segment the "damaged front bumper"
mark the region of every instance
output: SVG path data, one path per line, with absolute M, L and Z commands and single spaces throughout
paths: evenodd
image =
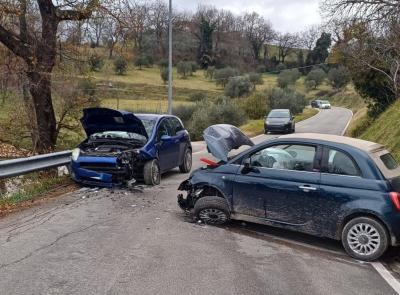
M 191 179 L 188 179 L 181 183 L 178 189 L 180 191 L 186 191 L 187 193 L 186 199 L 183 194 L 179 194 L 177 198 L 178 198 L 178 204 L 181 209 L 185 211 L 187 211 L 191 210 L 194 206 L 194 205 L 197 200 L 201 195 L 203 193 L 203 189 L 202 188 L 196 189 L 194 187 L 190 180 Z
M 117 157 L 81 157 L 76 161 L 71 161 L 71 175 L 74 181 L 86 185 L 91 186 L 112 187 L 116 185 L 120 185 L 129 180 L 129 181 L 133 181 L 132 172 L 126 165 L 120 164 Z

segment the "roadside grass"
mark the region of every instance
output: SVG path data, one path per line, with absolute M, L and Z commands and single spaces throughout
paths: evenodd
M 139 100 L 127 99 L 109 98 L 101 100 L 101 106 L 104 107 L 123 110 L 139 113 L 157 113 L 159 114 L 167 112 L 168 106 L 168 100 Z M 174 107 L 184 105 L 193 105 L 194 103 L 186 101 L 174 101 L 173 105 Z
M 160 75 L 160 70 L 158 66 L 154 66 L 149 68 L 145 67 L 141 70 L 130 65 L 125 75 L 115 75 L 112 64 L 106 63 L 102 71 L 93 73 L 94 78 L 100 81 L 108 81 L 120 83 L 136 85 L 143 84 L 155 86 L 163 86 L 166 90 L 166 86 L 163 82 Z M 182 79 L 177 73 L 176 67 L 173 71 L 174 78 L 173 82 L 175 88 L 182 88 L 207 91 L 223 92 L 223 88 L 216 86 L 215 81 L 210 81 L 204 77 L 204 70 L 198 70 L 193 76 L 189 76 L 184 79 Z
M 63 185 L 73 184 L 69 176 L 58 177 L 56 176 L 50 176 L 43 173 L 35 173 L 29 176 L 19 177 L 15 185 L 18 185 L 19 189 L 18 191 L 10 195 L 0 194 L 0 215 L 6 213 L 15 209 L 19 207 L 22 203 L 31 202 L 37 199 L 41 198 L 50 191 L 55 189 Z
M 398 124 L 400 111 L 400 101 L 397 101 L 374 121 L 372 123 L 359 137 L 363 139 L 379 143 L 385 145 L 393 154 L 396 159 L 400 162 L 400 128 L 398 128 Z
M 252 137 L 259 135 L 264 133 L 264 119 L 261 119 L 257 120 L 249 120 L 246 124 L 241 126 L 240 128 L 247 136 Z M 305 108 L 302 114 L 297 114 L 295 118 L 295 122 L 297 123 L 307 119 L 317 114 L 318 110 L 310 108 Z

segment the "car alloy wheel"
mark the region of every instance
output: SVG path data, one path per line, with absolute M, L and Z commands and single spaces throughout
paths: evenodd
M 186 171 L 190 171 L 192 166 L 192 155 L 190 150 L 187 150 L 184 161 L 184 163 Z
M 160 172 L 159 167 L 155 161 L 154 161 L 151 168 L 151 172 L 152 180 L 154 184 L 159 184 L 160 182 Z
M 227 216 L 225 212 L 221 210 L 213 208 L 208 208 L 200 211 L 198 215 L 201 220 L 206 223 L 211 224 L 222 224 L 226 222 L 227 220 Z
M 377 229 L 373 225 L 365 223 L 358 223 L 353 225 L 348 232 L 347 237 L 347 241 L 351 250 L 358 254 L 358 255 L 367 256 L 375 254 L 379 248 L 381 243 L 381 237 Z

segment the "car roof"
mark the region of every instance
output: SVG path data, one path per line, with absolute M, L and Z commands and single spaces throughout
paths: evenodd
M 307 139 L 324 141 L 336 143 L 340 143 L 355 147 L 364 151 L 370 154 L 380 150 L 384 149 L 383 145 L 368 141 L 364 140 L 358 139 L 342 136 L 325 134 L 309 133 L 299 133 L 297 134 L 285 135 L 278 137 L 284 139 L 298 139 L 302 140 Z
M 272 110 L 271 111 L 271 112 L 280 111 L 290 112 L 290 110 L 288 109 L 274 109 Z

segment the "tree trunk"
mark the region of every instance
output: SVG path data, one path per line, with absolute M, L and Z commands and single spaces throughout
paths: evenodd
M 35 149 L 40 153 L 52 152 L 55 146 L 57 137 L 56 126 L 56 120 L 52 101 L 51 90 L 51 72 L 30 71 L 27 74 L 29 82 L 29 89 L 32 99 L 34 107 L 34 111 L 36 116 L 36 123 L 38 136 L 38 140 Z
M 32 100 L 31 97 L 29 89 L 29 82 L 25 74 L 23 74 L 21 78 L 22 84 L 22 93 L 25 109 L 28 119 L 28 127 L 30 131 L 32 143 L 33 151 L 36 152 L 36 148 L 38 144 L 39 138 L 37 126 L 37 122 L 36 115 L 34 109 L 34 105 Z

